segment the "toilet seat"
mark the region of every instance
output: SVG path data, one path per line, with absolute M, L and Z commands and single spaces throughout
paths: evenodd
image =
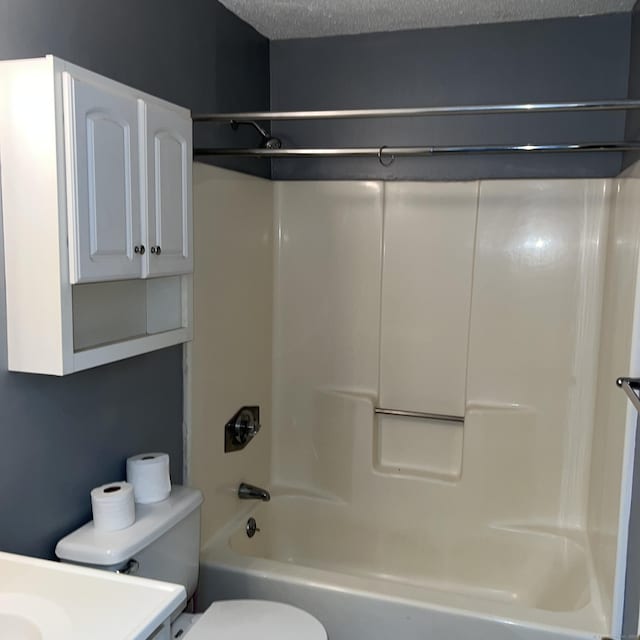
M 230 600 L 214 602 L 188 632 L 186 640 L 327 640 L 327 634 L 321 623 L 307 612 L 286 604 L 260 600 Z

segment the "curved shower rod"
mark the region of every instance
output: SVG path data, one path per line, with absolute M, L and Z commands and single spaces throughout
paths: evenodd
M 261 111 L 249 112 L 194 114 L 192 118 L 194 122 L 218 122 L 227 123 L 242 121 L 311 120 L 407 117 L 447 116 L 462 115 L 521 114 L 584 111 L 613 111 L 640 109 L 640 100 L 625 99 L 620 100 L 581 101 L 482 105 L 463 105 L 432 107 L 389 108 L 379 109 L 358 109 L 295 111 Z

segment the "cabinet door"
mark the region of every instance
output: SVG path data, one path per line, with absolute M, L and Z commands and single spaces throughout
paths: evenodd
M 70 274 L 72 283 L 141 277 L 142 261 L 140 255 L 141 230 L 137 98 L 117 90 L 111 91 L 107 83 L 103 86 L 77 78 L 65 72 L 64 81 L 67 177 L 69 202 L 70 250 Z
M 141 129 L 146 158 L 143 162 L 143 169 L 146 173 L 143 201 L 143 224 L 147 225 L 145 235 L 148 240 L 148 248 L 143 267 L 143 276 L 159 276 L 189 273 L 193 270 L 192 243 L 192 206 L 191 199 L 192 177 L 192 124 L 190 118 L 178 111 L 155 104 L 140 101 Z

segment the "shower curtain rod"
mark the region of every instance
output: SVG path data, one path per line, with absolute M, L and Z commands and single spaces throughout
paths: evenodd
M 275 112 L 263 111 L 249 112 L 196 114 L 192 116 L 193 122 L 222 122 L 296 120 L 316 120 L 339 119 L 441 116 L 466 115 L 516 114 L 585 111 L 607 111 L 640 109 L 640 100 L 613 100 L 507 104 L 481 105 L 461 105 L 451 106 L 372 109 L 324 110 L 300 111 L 283 111 Z
M 549 144 L 450 146 L 409 146 L 393 147 L 389 146 L 373 147 L 331 148 L 194 148 L 193 156 L 223 156 L 277 158 L 300 158 L 375 157 L 384 165 L 389 165 L 396 157 L 423 157 L 447 155 L 482 154 L 504 154 L 594 152 L 613 152 L 640 151 L 640 142 L 591 142 L 587 143 Z

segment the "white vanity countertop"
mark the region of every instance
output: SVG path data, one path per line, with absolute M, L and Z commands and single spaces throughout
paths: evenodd
M 0 638 L 17 638 L 51 640 L 145 640 L 186 600 L 186 592 L 183 586 L 54 562 L 0 552 Z

